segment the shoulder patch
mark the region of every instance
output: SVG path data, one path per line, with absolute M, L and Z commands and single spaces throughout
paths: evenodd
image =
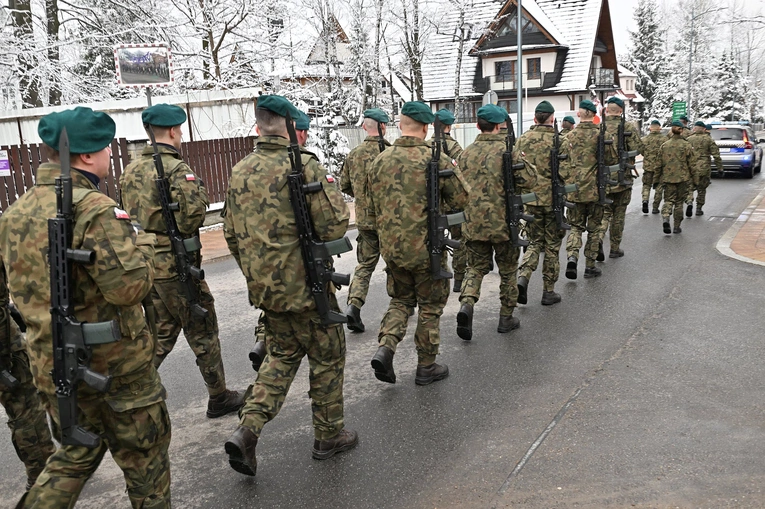
M 451 160 L 452 165 L 456 167 L 457 165 L 457 161 L 454 159 Z
M 196 180 L 196 176 L 192 173 L 188 173 L 190 174 L 186 174 L 185 177 L 186 181 L 194 181 Z
M 328 174 L 327 173 L 326 178 L 327 182 L 330 183 L 335 183 L 335 179 L 332 175 Z
M 115 217 L 116 219 L 120 219 L 129 220 L 130 218 L 129 214 L 125 211 L 119 208 L 115 207 L 114 210 Z

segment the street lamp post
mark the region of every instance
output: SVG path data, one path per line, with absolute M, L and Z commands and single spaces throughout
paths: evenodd
M 523 62 L 522 57 L 522 0 L 517 0 L 517 11 L 516 15 L 517 21 L 517 25 L 516 29 L 517 33 L 517 76 L 516 91 L 517 113 L 517 126 L 516 128 L 519 135 L 523 133 L 523 110 L 521 98 L 523 80 L 522 75 Z

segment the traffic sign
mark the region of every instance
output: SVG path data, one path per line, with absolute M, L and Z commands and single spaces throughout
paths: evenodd
M 677 101 L 672 104 L 672 121 L 678 120 L 682 116 L 687 114 L 687 103 L 683 101 Z

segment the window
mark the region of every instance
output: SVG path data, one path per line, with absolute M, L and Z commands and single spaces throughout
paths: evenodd
M 516 36 L 517 22 L 517 8 L 514 8 L 512 12 L 507 16 L 497 33 L 497 37 L 510 36 Z M 521 20 L 521 34 L 537 33 L 541 33 L 538 27 L 523 14 Z
M 541 79 L 541 58 L 531 58 L 527 60 L 527 79 L 532 80 Z
M 509 114 L 517 113 L 517 100 L 498 100 L 498 106 L 505 109 Z
M 517 73 L 516 68 L 516 60 L 512 60 L 510 61 L 505 61 L 495 62 L 495 73 L 497 82 L 514 82 Z

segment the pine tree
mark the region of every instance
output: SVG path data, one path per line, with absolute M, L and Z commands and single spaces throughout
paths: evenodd
M 634 15 L 638 30 L 630 33 L 632 44 L 632 50 L 625 65 L 638 75 L 636 83 L 636 89 L 645 99 L 645 119 L 650 118 L 655 115 L 654 104 L 659 84 L 665 77 L 667 61 L 664 55 L 663 42 L 665 31 L 659 23 L 657 14 L 658 6 L 655 0 L 640 0 Z

